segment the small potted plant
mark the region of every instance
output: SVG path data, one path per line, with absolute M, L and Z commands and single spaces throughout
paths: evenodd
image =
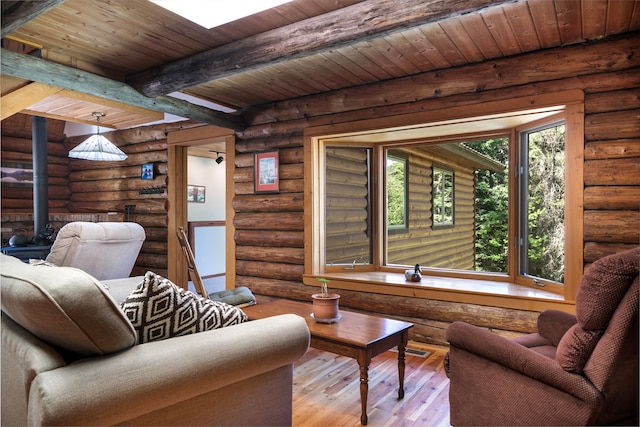
M 330 323 L 339 320 L 339 304 L 340 294 L 330 293 L 329 294 L 328 287 L 329 280 L 324 278 L 317 278 L 317 280 L 321 282 L 321 293 L 312 294 L 313 306 L 313 316 L 315 320 L 319 322 Z

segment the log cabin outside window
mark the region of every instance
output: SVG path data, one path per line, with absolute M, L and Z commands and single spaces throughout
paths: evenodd
M 368 153 L 367 193 L 358 195 L 359 203 L 349 208 L 347 198 L 340 201 L 344 211 L 337 226 L 329 213 L 314 218 L 314 235 L 320 239 L 305 270 L 305 277 L 321 274 L 329 278 L 334 274 L 338 289 L 347 280 L 368 282 L 372 285 L 395 285 L 383 287 L 395 294 L 392 287 L 421 286 L 405 283 L 395 275 L 419 263 L 427 277 L 450 277 L 469 281 L 471 291 L 478 280 L 494 283 L 505 282 L 542 289 L 573 300 L 581 272 L 582 251 L 573 255 L 565 246 L 577 247 L 576 241 L 581 235 L 581 222 L 565 224 L 564 218 L 581 205 L 570 204 L 565 207 L 565 192 L 572 201 L 581 199 L 581 166 L 567 187 L 564 179 L 581 159 L 583 146 L 582 133 L 576 132 L 577 143 L 571 147 L 577 154 L 565 153 L 565 121 L 568 107 L 573 121 L 583 122 L 581 104 L 576 106 L 556 105 L 544 108 L 515 110 L 505 113 L 385 129 L 311 137 L 313 164 L 322 165 L 331 163 L 324 153 L 359 147 Z M 404 202 L 406 206 L 405 228 L 398 234 L 395 221 L 389 219 L 389 164 L 402 163 L 406 178 Z M 341 239 L 352 252 L 341 258 L 331 253 L 337 249 L 328 236 L 337 228 L 342 229 Z M 363 199 L 367 200 L 367 214 L 359 218 L 360 226 L 352 235 L 345 215 L 348 210 L 359 210 L 363 214 Z M 313 206 L 335 206 L 328 189 L 316 191 Z M 322 187 L 333 177 L 329 168 L 319 167 L 313 181 Z M 567 264 L 572 272 L 569 287 L 563 286 Z M 369 285 L 356 286 L 350 283 L 344 289 L 369 289 Z M 544 184 L 551 187 L 541 187 L 540 177 L 549 177 Z M 367 235 L 368 243 L 357 240 Z M 583 129 L 573 123 L 570 129 Z M 340 183 L 352 182 L 341 177 Z M 356 168 L 343 165 L 348 171 Z
M 325 213 L 325 224 L 324 228 L 326 264 L 331 265 L 355 265 L 355 263 L 369 264 L 373 263 L 372 203 L 371 192 L 370 164 L 372 153 L 371 147 L 335 147 L 327 146 L 325 152 L 325 162 L 326 166 L 324 199 Z

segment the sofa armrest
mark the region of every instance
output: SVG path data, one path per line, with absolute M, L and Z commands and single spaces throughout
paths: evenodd
M 542 312 L 539 316 L 537 322 L 538 333 L 552 343 L 556 347 L 564 335 L 571 327 L 577 323 L 577 320 L 575 315 L 558 310 L 550 309 Z
M 135 346 L 119 353 L 100 357 L 84 359 L 73 364 L 38 375 L 31 386 L 29 402 L 29 425 L 113 425 L 185 401 L 226 386 L 291 364 L 305 354 L 311 341 L 305 320 L 295 315 L 287 314 L 248 322 L 220 329 Z
M 594 406 L 600 404 L 602 400 L 602 395 L 587 379 L 578 374 L 567 372 L 554 360 L 533 351 L 517 343 L 484 329 L 462 322 L 454 322 L 447 329 L 446 335 L 451 347 L 450 351 L 452 364 L 454 350 L 460 349 L 554 388 L 562 391 Z M 452 365 L 449 370 L 459 369 Z M 474 369 L 468 366 L 463 369 Z

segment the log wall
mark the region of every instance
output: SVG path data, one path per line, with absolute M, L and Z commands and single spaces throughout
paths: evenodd
M 363 86 L 267 105 L 245 112 L 244 119 L 252 125 L 246 130 L 237 133 L 234 196 L 237 255 L 236 285 L 250 287 L 254 292 L 308 301 L 311 289 L 302 284 L 303 264 L 303 131 L 308 127 L 455 107 L 579 88 L 585 92 L 585 129 L 584 266 L 605 255 L 637 245 L 640 240 L 640 37 L 637 33 L 617 39 L 543 51 L 500 60 L 426 73 L 369 86 Z M 342 291 L 341 305 L 351 309 L 377 313 L 414 322 L 410 337 L 423 341 L 445 343 L 445 328 L 454 320 L 462 320 L 509 335 L 534 331 L 537 312 L 347 291 Z M 252 194 L 253 162 L 252 151 L 281 148 L 281 192 L 273 195 Z M 263 217 L 264 221 L 254 222 L 247 219 Z
M 64 134 L 64 122 L 48 120 L 49 144 L 49 219 L 55 231 L 70 221 L 132 221 L 140 223 L 145 229 L 146 238 L 131 275 L 143 275 L 148 269 L 163 275 L 167 275 L 167 213 L 168 207 L 166 190 L 168 177 L 166 136 L 168 132 L 202 125 L 191 122 L 167 125 L 159 125 L 109 132 L 104 135 L 129 156 L 123 162 L 98 162 L 67 158 L 68 151 L 84 140 L 87 136 L 81 136 L 66 138 Z M 17 229 L 25 229 L 28 235 L 33 235 L 33 197 L 31 189 L 8 189 L 2 188 L 2 236 L 4 244 Z M 2 121 L 2 161 L 19 160 L 31 163 L 31 116 L 18 114 Z M 154 180 L 141 180 L 142 164 L 154 163 Z M 127 206 L 136 206 L 132 211 L 127 211 Z

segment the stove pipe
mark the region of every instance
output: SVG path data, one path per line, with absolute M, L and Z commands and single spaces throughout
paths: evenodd
M 33 116 L 32 121 L 32 145 L 33 167 L 33 191 L 34 213 L 34 237 L 44 230 L 49 221 L 48 206 L 48 151 L 47 146 L 48 142 L 46 117 Z

